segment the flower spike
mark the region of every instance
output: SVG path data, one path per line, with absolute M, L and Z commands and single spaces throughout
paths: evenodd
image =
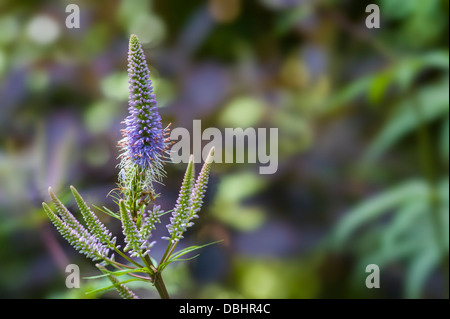
M 167 227 L 169 231 L 170 237 L 162 237 L 164 239 L 170 240 L 173 244 L 183 238 L 183 234 L 187 229 L 193 225 L 192 218 L 198 218 L 197 214 L 201 209 L 208 182 L 211 165 L 213 161 L 214 151 L 214 146 L 210 151 L 198 177 L 194 185 L 194 178 L 193 157 L 191 156 L 177 201 L 174 210 L 170 219 L 170 223 Z
M 169 130 L 168 127 L 163 128 L 157 106 L 157 102 L 153 91 L 153 87 L 150 78 L 150 72 L 147 65 L 142 47 L 136 35 L 131 35 L 129 42 L 128 64 L 129 90 L 129 115 L 125 120 L 126 127 L 122 132 L 123 138 L 119 143 L 121 150 L 121 155 L 122 160 L 120 166 L 122 170 L 119 177 L 126 179 L 132 166 L 136 165 L 140 173 L 144 174 L 148 184 L 150 185 L 152 181 L 159 181 L 166 175 L 163 166 L 168 159 L 168 152 L 169 144 L 166 136 Z

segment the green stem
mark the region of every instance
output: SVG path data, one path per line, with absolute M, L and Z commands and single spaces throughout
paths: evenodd
M 127 273 L 127 275 L 131 276 L 144 280 L 149 280 L 147 281 L 152 282 L 152 278 L 148 277 L 146 277 L 138 275 L 131 273 Z
M 152 282 L 152 278 L 150 277 L 146 277 L 134 274 L 134 273 L 129 272 L 128 274 L 127 272 L 127 275 L 135 277 L 140 279 L 147 280 L 151 282 Z M 123 270 L 123 268 L 115 264 L 112 264 L 112 266 L 119 270 Z
M 142 260 L 149 270 L 151 270 L 153 274 L 157 272 L 157 270 L 154 266 L 149 256 L 147 254 L 146 256 L 142 258 Z
M 171 255 L 175 249 L 178 243 L 178 241 L 174 244 L 173 244 L 166 258 L 163 262 L 167 262 L 165 261 L 170 258 Z
M 116 267 L 122 267 L 130 269 L 134 269 L 133 267 L 126 265 L 123 264 L 116 261 L 112 260 L 108 258 L 105 258 L 103 259 L 112 265 Z
M 151 261 L 151 260 L 147 254 L 144 258 L 142 258 L 143 261 L 149 269 L 153 272 L 153 276 L 152 278 L 153 284 L 157 290 L 162 300 L 163 299 L 168 299 L 170 298 L 162 278 L 161 272 L 156 269 Z
M 132 263 L 137 266 L 137 267 L 142 268 L 143 266 L 133 260 L 120 251 L 116 246 L 113 250 L 125 259 L 131 263 Z
M 167 257 L 171 247 L 172 247 L 172 243 L 170 240 L 169 243 L 164 254 L 163 253 L 163 257 L 162 257 L 160 262 L 159 265 L 163 264 L 165 262 L 166 258 Z
M 156 272 L 153 278 L 153 280 L 155 287 L 157 290 L 159 294 L 162 299 L 168 299 L 170 298 L 164 283 L 161 272 Z
M 139 230 L 141 221 L 140 220 L 141 216 L 138 212 L 147 204 L 138 204 L 138 200 L 139 200 L 142 194 L 140 190 L 137 185 L 140 185 L 141 171 L 137 169 L 133 177 L 132 187 L 131 191 L 127 194 L 128 202 L 128 206 L 130 210 L 131 215 Z M 145 257 L 141 258 L 143 262 L 148 269 L 151 273 L 151 280 L 153 283 L 159 294 L 162 299 L 169 299 L 169 296 L 160 272 L 158 270 L 153 264 L 149 256 L 147 254 Z M 126 257 L 125 255 L 118 251 L 120 255 L 138 266 L 138 264 Z

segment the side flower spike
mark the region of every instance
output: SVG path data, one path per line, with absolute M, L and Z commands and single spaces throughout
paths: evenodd
M 74 186 L 70 186 L 73 195 L 77 203 L 85 221 L 86 221 L 87 226 L 92 233 L 99 241 L 107 246 L 111 249 L 115 249 L 116 237 L 113 238 L 111 233 L 92 211 L 88 206 Z
M 210 170 L 213 161 L 214 151 L 214 146 L 210 151 L 206 160 L 197 179 L 194 184 L 194 175 L 193 160 L 192 155 L 188 165 L 176 205 L 170 219 L 170 223 L 167 227 L 169 231 L 170 237 L 163 237 L 163 239 L 170 240 L 173 244 L 183 238 L 183 234 L 187 229 L 193 225 L 192 218 L 198 218 L 197 214 L 201 209 L 208 182 Z
M 193 218 L 198 218 L 197 214 L 200 210 L 203 204 L 203 199 L 206 191 L 209 178 L 210 171 L 213 160 L 215 148 L 213 147 L 210 151 L 206 160 L 202 167 L 200 172 L 195 183 L 191 196 L 191 206 L 188 219 L 188 222 Z M 189 222 L 188 225 L 188 227 L 192 226 Z
M 120 282 L 118 278 L 107 271 L 105 267 L 100 264 L 96 264 L 96 267 L 101 270 L 104 274 L 106 274 L 108 279 L 109 279 L 120 295 L 123 299 L 139 299 L 139 297 L 130 289 L 124 284 Z
M 191 197 L 192 189 L 194 185 L 194 171 L 193 156 L 191 155 L 184 177 L 178 197 L 170 219 L 170 224 L 167 225 L 170 237 L 164 237 L 161 239 L 166 239 L 174 243 L 178 241 L 183 238 L 182 235 L 186 228 L 185 222 L 190 210 L 191 204 Z
M 69 224 L 59 218 L 50 208 L 46 203 L 42 204 L 44 210 L 49 218 L 63 238 L 67 240 L 71 246 L 81 253 L 85 255 L 93 260 L 100 260 L 108 257 L 109 250 L 106 246 L 99 243 L 95 237 L 91 235 L 87 235 L 86 233 L 79 233 L 76 229 L 72 228 Z
M 160 216 L 165 212 L 161 210 L 159 205 L 155 205 L 152 210 L 143 213 L 142 218 L 142 224 L 139 230 L 140 236 L 143 242 L 141 249 L 145 251 L 149 251 L 153 246 L 157 241 L 149 241 L 152 236 L 151 232 L 156 229 L 156 223 L 160 223 Z
M 130 255 L 133 257 L 140 256 L 141 252 L 141 247 L 143 243 L 139 231 L 134 222 L 128 209 L 127 209 L 123 200 L 120 200 L 119 204 L 120 210 L 120 215 L 122 224 L 123 234 L 125 235 L 125 239 L 126 245 L 124 249 L 125 252 L 131 249 L 132 253 Z

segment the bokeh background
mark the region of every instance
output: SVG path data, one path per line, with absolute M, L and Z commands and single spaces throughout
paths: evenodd
M 202 216 L 186 235 L 184 246 L 223 239 L 223 243 L 204 248 L 197 259 L 172 265 L 163 274 L 171 296 L 182 298 L 448 298 L 449 161 L 449 2 L 445 0 L 404 0 L 343 1 L 321 0 L 99 1 L 74 1 L 81 9 L 80 29 L 65 28 L 66 8 L 72 1 L 17 1 L 0 0 L 0 298 L 118 298 L 115 292 L 91 295 L 85 292 L 108 284 L 101 280 L 82 280 L 80 289 L 65 288 L 65 266 L 70 263 L 79 264 L 82 276 L 99 274 L 91 262 L 67 245 L 47 219 L 40 204 L 49 200 L 46 189 L 51 185 L 69 207 L 76 209 L 68 187 L 74 184 L 89 203 L 116 209 L 111 197 L 106 196 L 116 183 L 119 130 L 127 113 L 127 84 L 126 61 L 129 34 L 136 33 L 143 43 L 164 124 L 192 129 L 192 119 L 202 119 L 202 127 L 277 127 L 279 131 L 279 170 L 273 175 L 258 175 L 258 164 L 214 164 Z M 159 203 L 166 211 L 173 207 L 186 165 L 170 163 Z M 365 7 L 372 2 L 380 5 L 381 29 L 367 29 Z M 377 264 L 381 270 L 381 289 L 366 289 L 366 265 Z M 155 290 L 133 285 L 140 297 L 157 298 Z M 99 212 L 102 219 L 120 237 L 120 225 Z M 166 244 L 162 239 L 152 252 L 156 258 L 162 256 Z M 162 224 L 154 238 L 166 235 Z

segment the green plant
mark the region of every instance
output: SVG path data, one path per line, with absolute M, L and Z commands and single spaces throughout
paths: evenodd
M 127 282 L 140 281 L 148 282 L 155 286 L 161 298 L 170 298 L 162 277 L 163 270 L 174 261 L 188 260 L 181 257 L 204 246 L 192 246 L 176 251 L 175 249 L 187 228 L 191 227 L 202 206 L 215 148 L 211 149 L 196 180 L 192 155 L 189 161 L 176 205 L 172 211 L 172 216 L 167 226 L 169 235 L 162 238 L 168 240 L 167 248 L 159 263 L 150 257 L 151 249 L 156 242 L 152 240 L 152 232 L 160 222 L 160 217 L 168 212 L 162 211 L 155 201 L 159 196 L 154 190 L 153 183 L 161 181 L 166 175 L 164 166 L 168 159 L 169 140 L 165 137 L 170 129 L 162 127 L 144 53 L 137 37 L 133 34 L 130 38 L 128 63 L 129 87 L 129 106 L 130 114 L 125 120 L 126 128 L 122 130 L 123 138 L 119 143 L 121 150 L 121 159 L 118 188 L 112 191 L 115 202 L 118 207 L 116 211 L 106 208 L 100 210 L 120 221 L 126 246 L 122 248 L 117 244 L 117 240 L 86 203 L 74 186 L 70 187 L 85 223 L 81 224 L 49 187 L 49 193 L 56 211 L 43 202 L 44 210 L 61 235 L 78 251 L 94 261 L 99 262 L 95 265 L 104 274 L 90 278 L 107 277 L 111 282 L 110 286 L 95 290 L 97 292 L 115 287 L 123 298 L 137 298 L 136 294 L 127 287 Z M 127 276 L 132 278 L 121 281 L 118 277 Z M 115 254 L 123 261 L 116 260 Z
M 414 176 L 367 199 L 350 209 L 339 223 L 331 236 L 334 247 L 340 250 L 349 250 L 360 256 L 357 267 L 359 279 L 366 264 L 377 263 L 381 268 L 401 260 L 407 267 L 404 290 L 405 297 L 417 298 L 422 295 L 424 286 L 433 271 L 439 268 L 448 290 L 449 218 L 449 183 L 448 170 L 439 169 L 448 165 L 448 141 L 449 73 L 448 52 L 437 51 L 397 60 L 384 70 L 348 87 L 349 94 L 340 96 L 331 104 L 335 107 L 345 99 L 349 99 L 359 93 L 367 91 L 372 105 L 381 105 L 388 88 L 395 88 L 398 95 L 389 112 L 384 125 L 367 148 L 361 164 L 368 171 L 375 168 L 380 159 L 406 138 L 412 139 L 420 168 Z M 434 70 L 437 75 L 430 81 L 420 80 L 421 75 Z M 442 126 L 442 130 L 432 131 L 431 125 Z M 351 240 L 359 236 L 357 241 Z

